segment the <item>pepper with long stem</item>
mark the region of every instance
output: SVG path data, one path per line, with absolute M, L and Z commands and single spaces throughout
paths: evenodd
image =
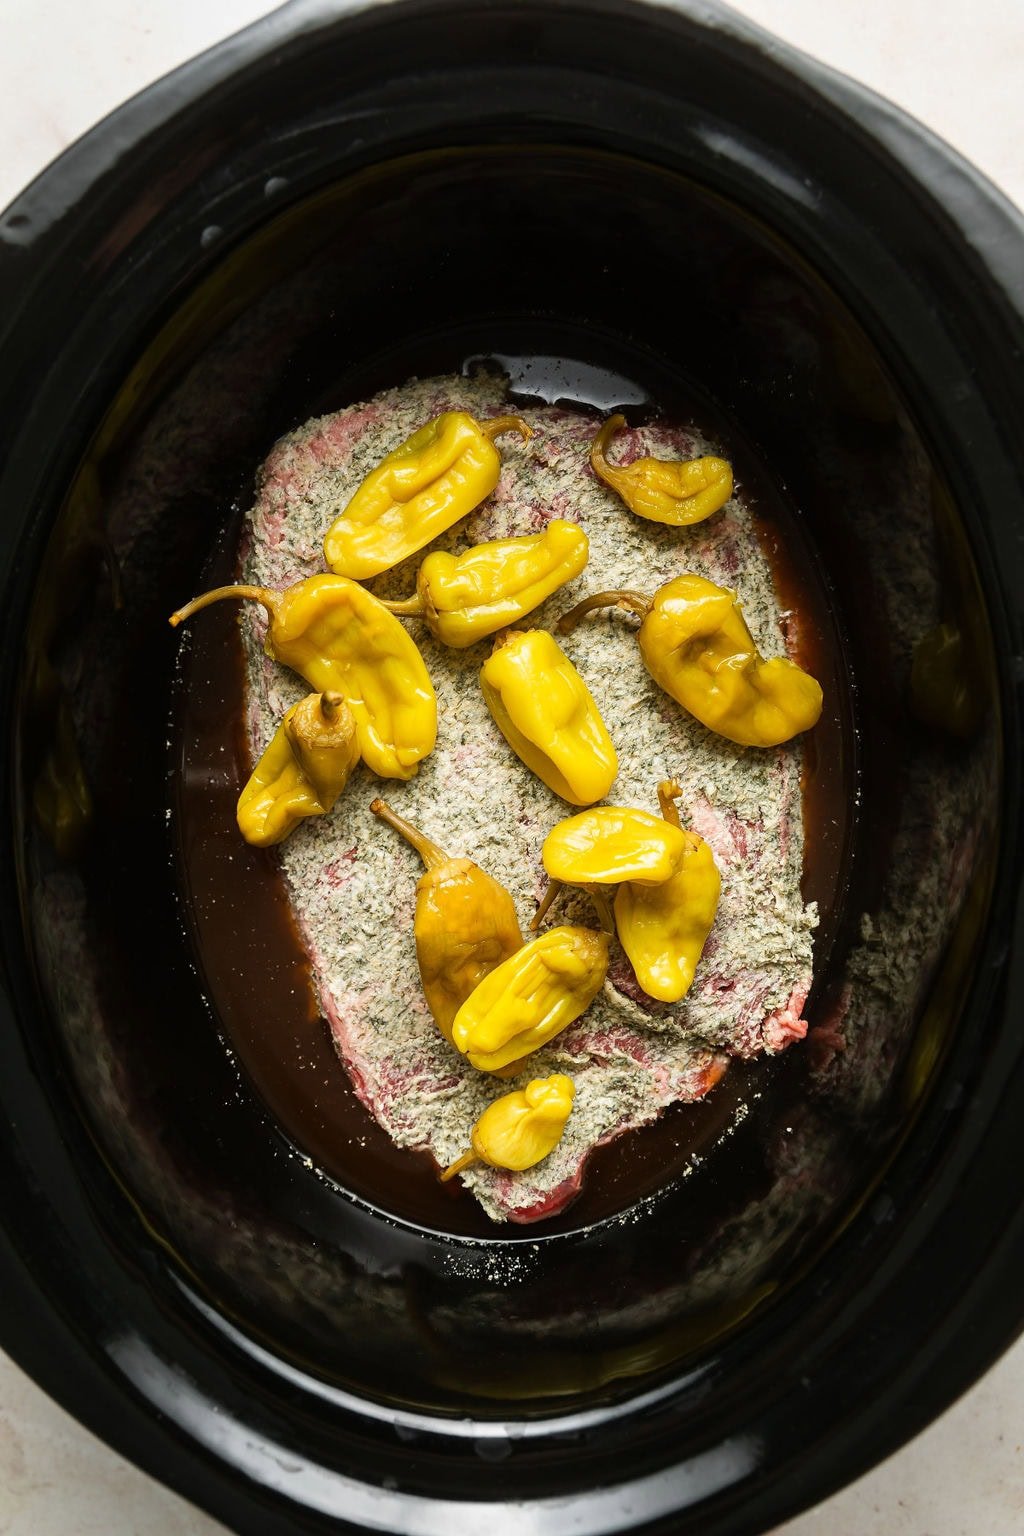
M 594 439 L 590 454 L 591 466 L 598 478 L 614 490 L 634 513 L 649 520 L 673 526 L 691 525 L 704 520 L 722 507 L 732 494 L 733 476 L 729 462 L 710 455 L 682 462 L 645 456 L 623 466 L 608 462 L 606 451 L 613 437 L 626 426 L 625 418 L 617 413 L 605 422 Z
M 398 832 L 419 855 L 426 869 L 417 885 L 414 933 L 420 975 L 428 1008 L 445 1038 L 452 1042 L 451 1024 L 461 1006 L 487 974 L 521 948 L 523 942 L 514 904 L 507 890 L 467 857 L 453 857 L 378 797 L 369 806 L 374 815 Z
M 637 638 L 644 664 L 656 682 L 708 729 L 742 746 L 778 746 L 817 723 L 823 703 L 820 684 L 788 657 L 762 658 L 734 593 L 690 572 L 664 584 L 652 597 L 625 588 L 593 594 L 562 616 L 556 627 L 560 634 L 569 634 L 586 615 L 600 608 L 617 607 L 642 619 Z
M 361 756 L 370 768 L 382 777 L 408 779 L 417 772 L 420 760 L 434 748 L 437 725 L 436 698 L 421 655 L 404 628 L 371 593 L 346 577 L 326 574 L 309 577 L 282 591 L 246 584 L 223 586 L 203 594 L 176 611 L 169 619 L 173 627 L 215 602 L 230 599 L 257 601 L 267 610 L 270 620 L 265 647 L 268 655 L 295 670 L 319 693 L 339 691 L 353 714 Z

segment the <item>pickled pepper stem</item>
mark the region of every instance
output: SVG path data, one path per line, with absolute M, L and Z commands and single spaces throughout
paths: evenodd
M 478 423 L 482 435 L 491 440 L 498 435 L 514 430 L 519 432 L 524 441 L 528 441 L 533 435 L 533 431 L 523 418 L 513 415 L 504 415 L 490 420 Z
M 568 634 L 574 629 L 582 618 L 596 609 L 615 606 L 634 613 L 642 619 L 646 618 L 652 606 L 652 599 L 641 593 L 631 590 L 619 589 L 597 593 L 585 599 L 575 607 L 560 617 L 555 627 L 559 634 Z
M 599 478 L 605 479 L 608 471 L 614 472 L 614 466 L 609 465 L 606 456 L 606 450 L 613 436 L 627 424 L 623 414 L 615 414 L 604 423 L 593 440 L 590 452 L 590 463 Z
M 588 884 L 585 888 L 592 900 L 597 913 L 601 929 L 608 934 L 614 935 L 616 931 L 612 906 L 607 894 L 601 886 L 594 884 Z
M 660 782 L 657 791 L 660 809 L 664 820 L 682 830 L 682 826 L 676 801 L 683 793 L 682 787 L 676 778 Z
M 405 600 L 380 600 L 383 606 L 395 615 L 419 617 L 423 615 L 423 604 L 420 596 L 418 593 Z
M 476 1152 L 469 1150 L 440 1173 L 440 1182 L 446 1182 L 468 1167 L 473 1165 L 480 1160 Z
M 232 584 L 213 589 L 195 598 L 171 615 L 169 621 L 172 627 L 176 627 L 195 613 L 215 602 L 225 599 L 251 599 L 259 602 L 266 608 L 271 620 L 275 617 L 276 611 L 280 603 L 280 594 L 271 589 L 243 584 Z
M 324 719 L 329 725 L 333 724 L 344 701 L 344 695 L 335 691 L 328 691 L 321 694 L 320 699 L 320 711 Z
M 546 889 L 542 897 L 535 914 L 529 925 L 529 932 L 537 932 L 544 918 L 563 887 L 563 882 L 553 879 L 549 879 Z
M 371 803 L 370 809 L 373 814 L 396 830 L 417 852 L 428 870 L 449 862 L 450 856 L 409 822 L 395 812 L 386 802 L 376 797 Z

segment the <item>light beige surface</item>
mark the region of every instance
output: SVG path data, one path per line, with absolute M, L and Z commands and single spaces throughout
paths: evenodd
M 980 166 L 1021 206 L 1024 201 L 1024 0 L 747 0 L 738 8 L 787 39 L 878 89 L 921 118 Z M 91 123 L 137 89 L 267 9 L 252 0 L 0 0 L 0 206 Z M 1018 1345 L 976 1388 L 917 1440 L 834 1499 L 782 1527 L 775 1536 L 1017 1536 L 1024 1531 L 1024 1344 Z M 223 1529 L 104 1448 L 0 1355 L 0 1536 L 212 1536 Z

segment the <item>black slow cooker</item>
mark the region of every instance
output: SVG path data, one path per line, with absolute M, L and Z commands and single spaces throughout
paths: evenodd
M 2 1344 L 49 1392 L 110 1443 L 240 1532 L 760 1532 L 864 1470 L 944 1408 L 1019 1332 L 1024 1219 L 1016 1177 L 1024 1103 L 1021 792 L 1024 583 L 1024 226 L 991 186 L 897 111 L 713 4 L 586 0 L 403 0 L 368 6 L 299 0 L 129 102 L 62 157 L 0 217 L 0 712 L 2 716 Z M 577 1207 L 538 1228 L 461 1230 L 411 1218 L 397 1197 L 332 1176 L 239 1062 L 196 937 L 174 793 L 180 761 L 181 654 L 165 618 L 229 552 L 259 461 L 282 431 L 410 376 L 476 366 L 499 361 L 523 397 L 593 404 L 694 399 L 771 479 L 827 599 L 838 714 L 813 766 L 848 787 L 820 859 L 828 868 L 806 1042 L 740 1080 L 738 1116 L 677 1122 L 692 1170 L 648 1162 L 612 1213 Z

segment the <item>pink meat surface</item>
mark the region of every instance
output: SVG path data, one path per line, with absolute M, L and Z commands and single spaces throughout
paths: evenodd
M 660 1004 L 644 995 L 622 950 L 613 942 L 608 981 L 586 1015 L 534 1056 L 518 1079 L 497 1081 L 477 1072 L 442 1039 L 426 1008 L 417 974 L 413 934 L 418 857 L 368 811 L 377 792 L 450 852 L 471 857 L 510 889 L 525 929 L 545 882 L 539 856 L 544 836 L 569 810 L 513 756 L 487 713 L 476 678 L 489 643 L 455 653 L 415 630 L 439 697 L 438 747 L 410 783 L 382 784 L 359 768 L 331 817 L 307 821 L 281 848 L 282 866 L 338 1055 L 364 1105 L 399 1144 L 428 1149 L 442 1167 L 466 1149 L 473 1123 L 490 1101 L 535 1076 L 567 1071 L 577 1086 L 574 1110 L 558 1148 L 536 1168 L 516 1174 L 477 1165 L 461 1178 L 495 1221 L 532 1222 L 554 1214 L 573 1200 L 592 1150 L 656 1118 L 670 1103 L 700 1099 L 720 1079 L 731 1057 L 779 1051 L 804 1035 L 815 913 L 800 897 L 803 840 L 799 743 L 767 751 L 744 750 L 709 734 L 658 690 L 642 666 L 631 620 L 608 614 L 588 622 L 563 644 L 595 694 L 616 743 L 621 768 L 609 802 L 656 808 L 657 781 L 673 775 L 683 783 L 682 816 L 709 843 L 723 879 L 720 910 L 690 992 L 680 1004 Z M 587 592 L 611 586 L 652 589 L 686 569 L 738 588 L 752 632 L 766 655 L 784 654 L 798 639 L 791 619 L 784 638 L 771 579 L 744 501 L 736 495 L 720 514 L 693 528 L 673 529 L 637 520 L 593 475 L 586 459 L 595 419 L 579 412 L 545 406 L 524 411 L 536 434 L 529 444 L 502 439 L 503 471 L 494 495 L 432 547 L 456 551 L 485 540 L 534 531 L 554 515 L 582 522 L 591 541 L 589 569 L 522 624 L 544 627 Z M 243 545 L 242 578 L 280 588 L 322 569 L 322 536 L 370 468 L 425 420 L 445 409 L 467 409 L 484 418 L 506 409 L 501 381 L 425 380 L 304 426 L 277 444 L 266 463 Z M 304 685 L 263 655 L 260 618 L 247 612 L 240 619 L 248 660 L 247 720 L 254 754 L 263 749 L 286 706 L 305 691 Z M 625 432 L 617 449 L 623 460 L 648 452 L 671 458 L 723 450 L 694 429 L 659 425 Z M 413 590 L 420 554 L 372 584 L 380 596 L 404 596 Z M 595 923 L 586 896 L 568 892 L 554 921 Z

